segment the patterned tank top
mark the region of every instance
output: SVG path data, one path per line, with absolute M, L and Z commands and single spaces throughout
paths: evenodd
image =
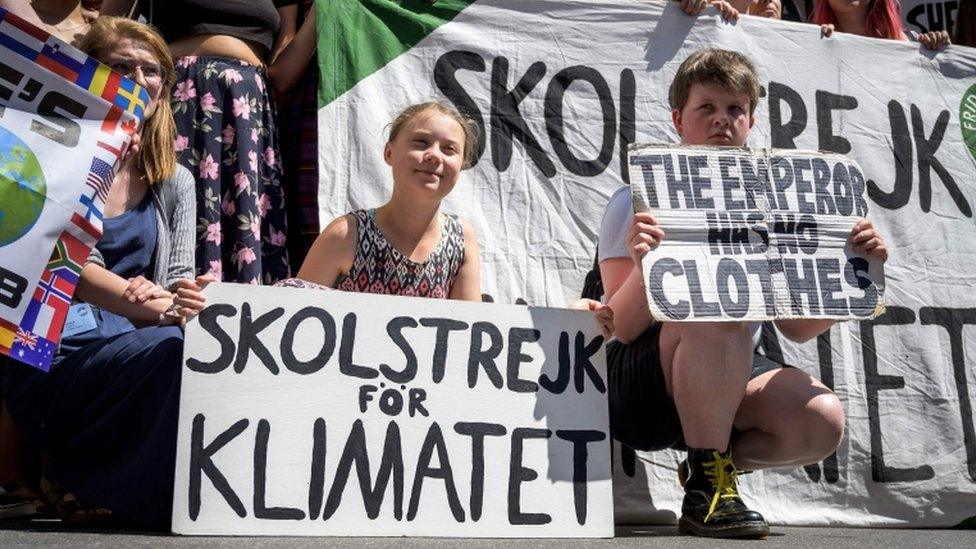
M 437 298 L 448 298 L 455 279 L 464 260 L 464 240 L 462 226 L 457 216 L 441 213 L 441 234 L 438 242 L 426 261 L 418 263 L 403 255 L 388 241 L 374 221 L 375 209 L 352 211 L 357 220 L 357 244 L 354 262 L 348 274 L 339 276 L 334 288 L 346 291 Z

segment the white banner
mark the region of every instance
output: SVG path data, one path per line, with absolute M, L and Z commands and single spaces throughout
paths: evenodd
M 594 260 L 597 234 L 608 197 L 621 185 L 629 142 L 676 143 L 667 91 L 680 61 L 704 46 L 745 52 L 756 64 L 763 89 L 748 147 L 830 151 L 853 157 L 864 172 L 869 214 L 888 242 L 892 255 L 885 266 L 887 313 L 872 321 L 838 325 L 816 342 L 794 347 L 767 333 L 765 351 L 813 374 L 836 390 L 847 410 L 847 434 L 836 456 L 808 469 L 759 473 L 744 477 L 746 496 L 775 523 L 949 526 L 976 514 L 976 436 L 971 402 L 976 398 L 976 229 L 972 220 L 976 194 L 976 134 L 961 123 L 976 95 L 976 50 L 955 46 L 934 54 L 915 43 L 870 39 L 840 33 L 824 40 L 816 26 L 748 17 L 727 25 L 712 9 L 697 19 L 680 14 L 677 4 L 623 0 L 442 0 L 437 10 L 465 4 L 456 15 L 434 26 L 408 50 L 371 72 L 366 71 L 320 110 L 321 219 L 325 222 L 352 209 L 379 205 L 390 195 L 390 172 L 381 159 L 385 126 L 403 106 L 430 98 L 447 99 L 470 113 L 485 128 L 485 147 L 476 166 L 464 174 L 443 208 L 471 219 L 480 237 L 484 291 L 503 303 L 522 298 L 533 304 L 564 304 L 577 295 Z M 673 470 L 679 457 L 661 452 L 627 466 L 635 475 L 616 485 L 618 520 L 651 520 L 681 508 Z M 336 79 L 350 74 L 340 63 Z M 360 2 L 342 1 L 344 11 Z
M 298 289 L 215 284 L 207 288 L 208 307 L 186 330 L 172 530 L 179 534 L 509 537 L 612 537 L 613 529 L 605 358 L 599 327 L 590 312 Z

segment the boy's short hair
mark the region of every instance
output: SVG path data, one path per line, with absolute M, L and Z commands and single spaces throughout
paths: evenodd
M 755 112 L 759 96 L 759 85 L 757 73 L 753 65 L 746 56 L 734 51 L 709 48 L 697 51 L 685 59 L 679 67 L 669 89 L 669 101 L 672 109 L 684 109 L 692 84 L 711 84 L 719 86 L 731 93 L 748 95 L 750 100 L 750 114 Z

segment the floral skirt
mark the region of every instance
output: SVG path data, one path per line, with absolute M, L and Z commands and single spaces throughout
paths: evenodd
M 282 169 L 278 150 L 275 107 L 265 83 L 266 77 L 262 69 L 238 60 L 213 57 L 181 57 L 176 62 L 177 77 L 172 102 L 177 131 L 175 143 L 179 162 L 193 173 L 197 182 L 197 230 L 196 265 L 198 273 L 214 273 L 220 280 L 254 284 L 271 284 L 290 275 L 286 241 L 286 213 L 281 182 Z

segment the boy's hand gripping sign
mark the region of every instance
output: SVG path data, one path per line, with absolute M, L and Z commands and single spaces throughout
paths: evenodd
M 849 238 L 856 221 L 867 216 L 864 175 L 855 162 L 841 155 L 809 151 L 664 145 L 635 145 L 629 152 L 630 178 L 635 212 L 650 211 L 666 234 L 660 245 L 642 259 L 643 280 L 653 318 L 666 321 L 782 320 L 790 318 L 869 319 L 884 311 L 884 277 L 882 261 L 853 252 Z

